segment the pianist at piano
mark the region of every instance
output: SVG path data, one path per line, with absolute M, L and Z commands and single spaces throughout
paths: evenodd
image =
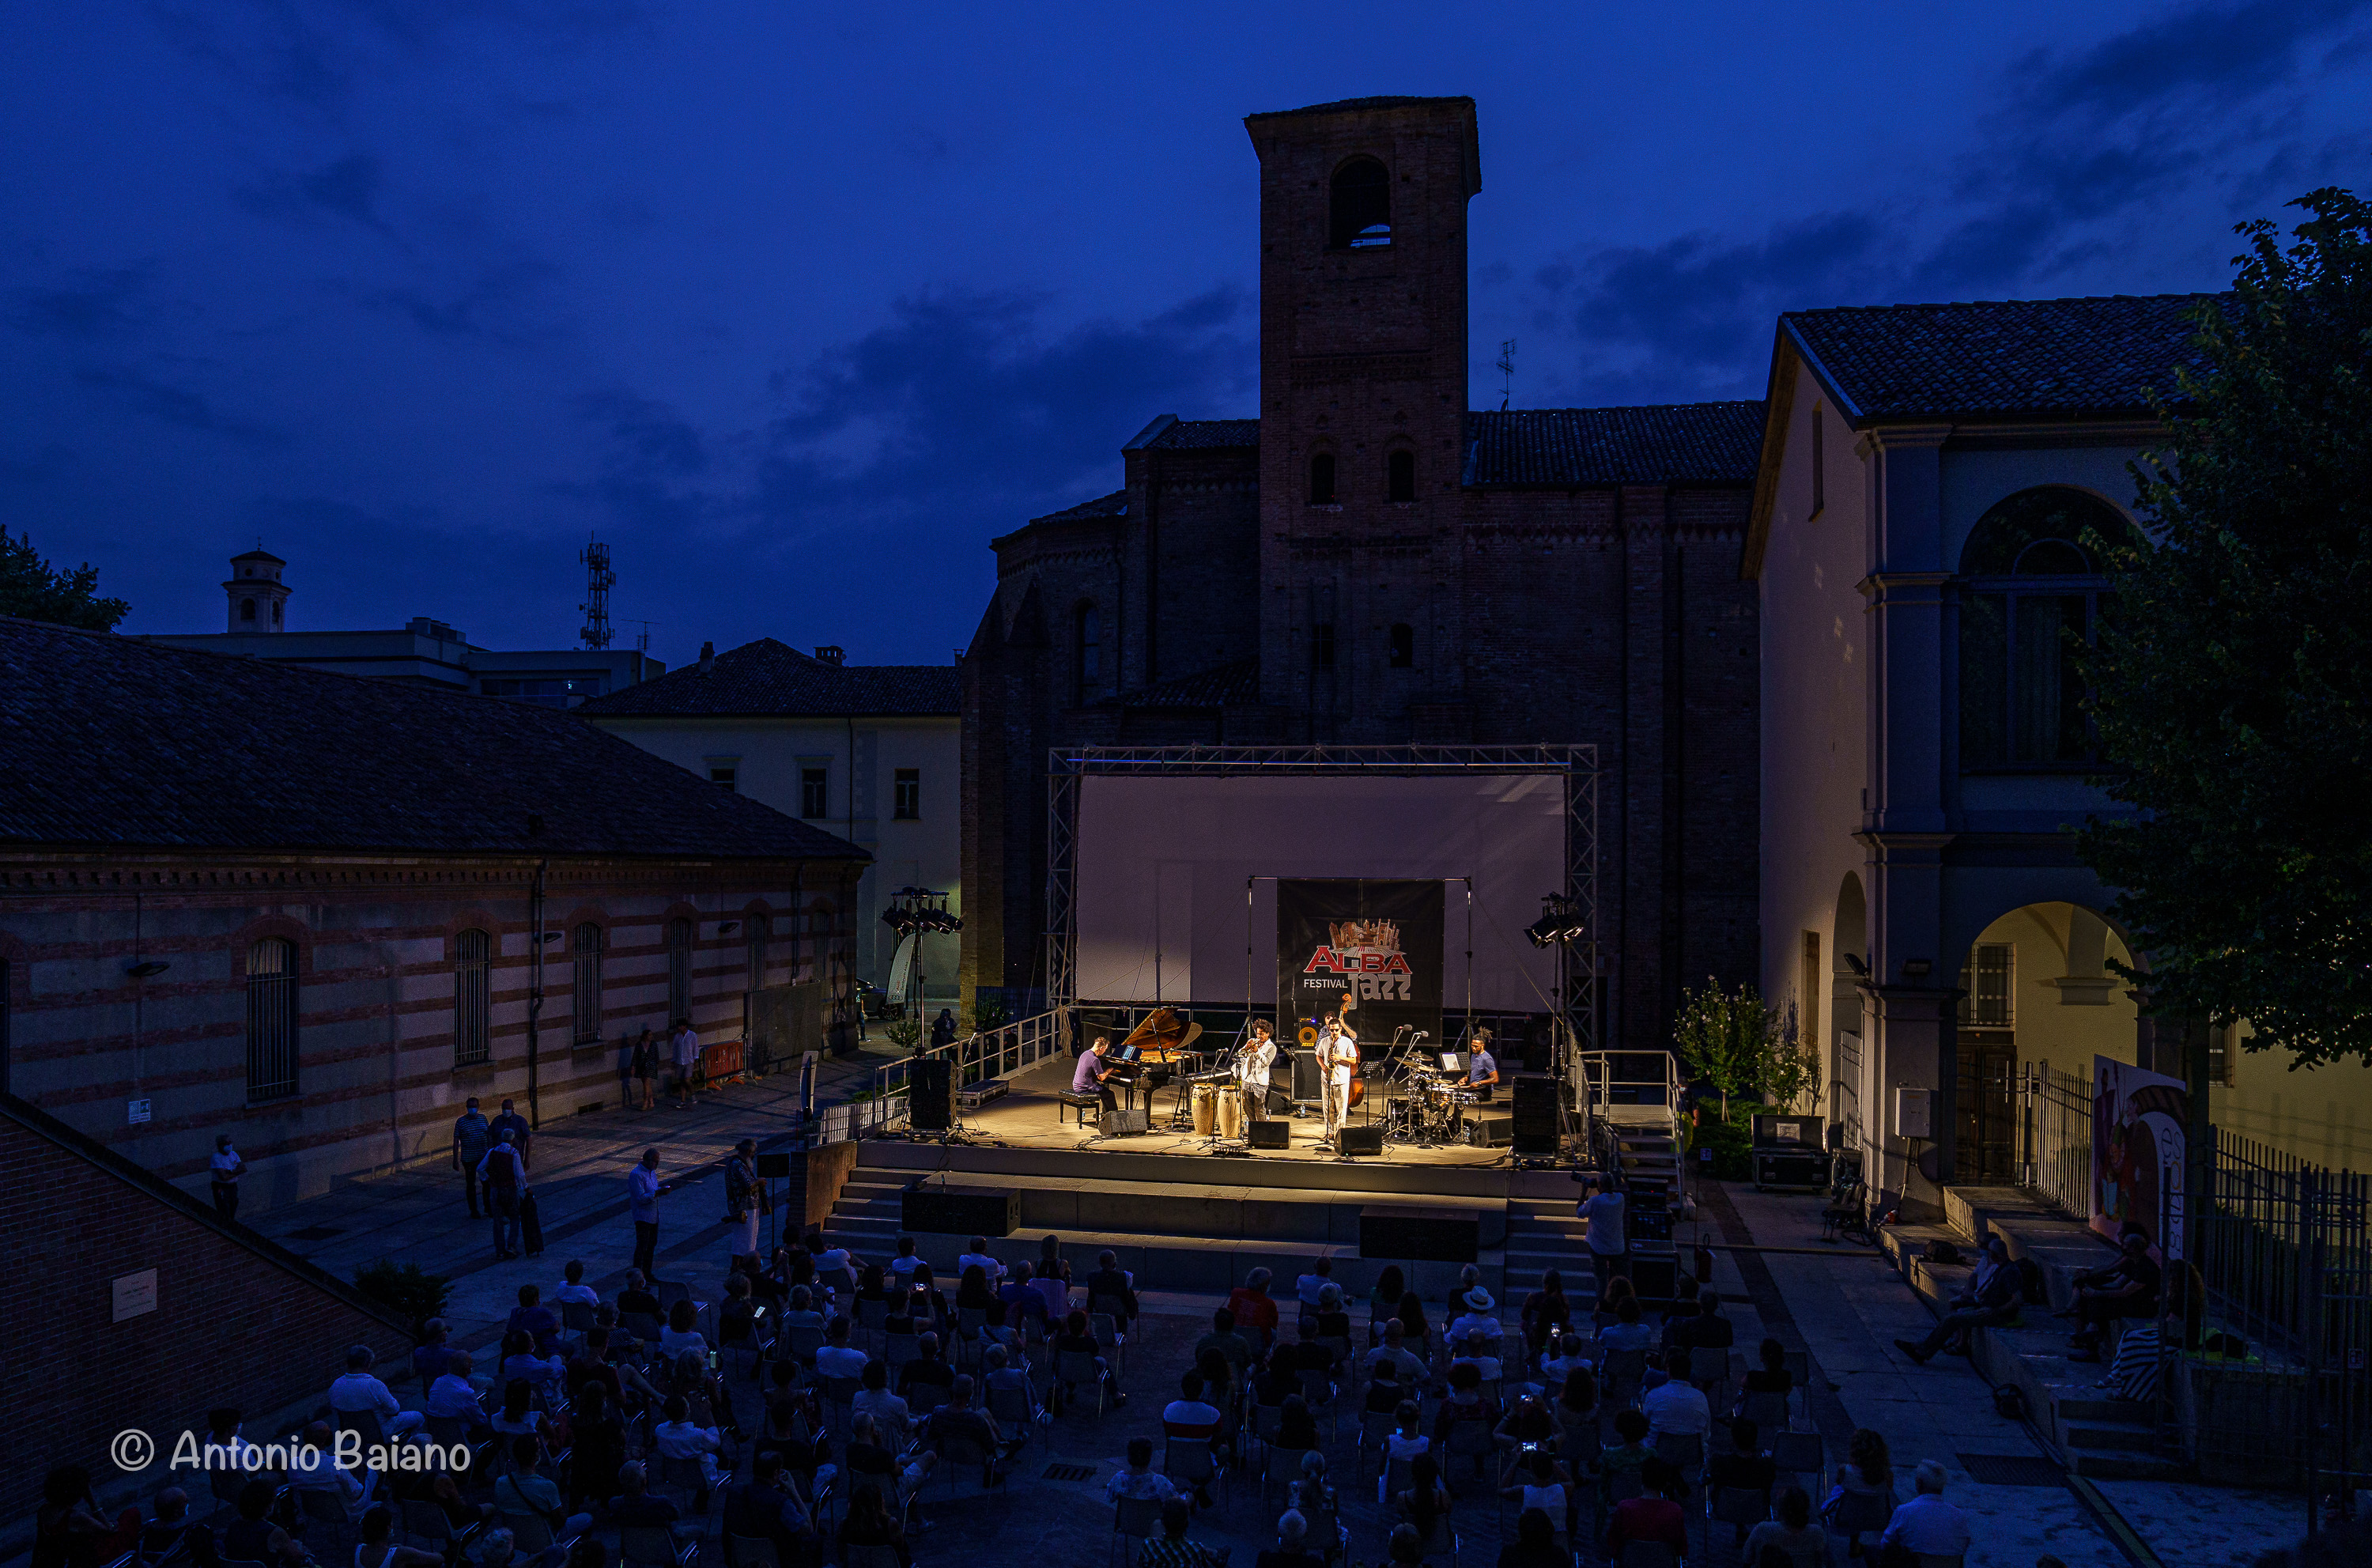
M 1098 1036 L 1089 1050 L 1078 1056 L 1071 1089 L 1076 1094 L 1096 1093 L 1105 1112 L 1116 1109 L 1115 1096 L 1102 1082 L 1112 1071 L 1105 1064 L 1110 1044 L 1106 1037 Z

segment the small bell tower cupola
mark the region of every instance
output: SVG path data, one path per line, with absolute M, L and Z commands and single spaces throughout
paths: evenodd
M 260 548 L 231 558 L 231 577 L 224 585 L 227 597 L 227 631 L 232 633 L 280 633 L 285 629 L 285 604 L 292 590 L 281 580 L 286 562 Z

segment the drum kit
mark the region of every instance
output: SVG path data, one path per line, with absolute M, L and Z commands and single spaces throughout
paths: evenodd
M 1391 1143 L 1424 1144 L 1458 1142 L 1460 1138 L 1465 1108 L 1482 1103 L 1481 1096 L 1459 1087 L 1452 1078 L 1436 1070 L 1413 1065 L 1386 1102 L 1385 1138 Z

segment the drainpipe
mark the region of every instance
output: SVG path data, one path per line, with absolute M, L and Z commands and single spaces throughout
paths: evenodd
M 530 1129 L 540 1131 L 539 1073 L 539 1021 L 544 997 L 545 881 L 548 861 L 539 860 L 534 873 L 530 895 L 530 985 L 528 1007 L 527 1047 L 527 1092 L 529 1102 Z

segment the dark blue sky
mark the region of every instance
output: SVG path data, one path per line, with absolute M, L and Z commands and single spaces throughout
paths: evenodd
M 2004 0 L 1980 6 L 1563 4 L 845 8 L 695 0 L 0 0 L 0 519 L 134 602 L 129 631 L 219 631 L 226 557 L 258 539 L 289 560 L 296 627 L 386 626 L 428 613 L 498 647 L 574 642 L 580 542 L 595 529 L 615 551 L 617 618 L 649 618 L 663 659 L 771 634 L 871 661 L 944 659 L 971 635 L 994 575 L 987 538 L 1118 483 L 1117 447 L 1152 416 L 1253 412 L 1256 169 L 1241 115 L 1364 93 L 1469 93 L 1479 100 L 1484 189 L 1471 205 L 1474 401 L 1496 405 L 1498 341 L 1518 338 L 1518 406 L 1759 396 L 1777 310 L 1843 303 L 2215 288 L 2228 277 L 2232 225 L 2322 183 L 2372 186 L 2372 0 L 2181 6 Z

